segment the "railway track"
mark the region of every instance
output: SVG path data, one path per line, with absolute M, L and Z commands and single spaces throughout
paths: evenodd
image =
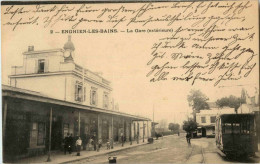
M 195 148 L 195 146 L 193 145 L 191 150 L 189 154 L 186 158 L 186 159 L 185 163 L 189 162 L 190 163 L 189 159 L 190 161 L 191 159 L 191 162 L 194 163 L 205 163 L 205 159 L 203 147 L 201 146 L 200 145 L 200 150 L 199 151 L 201 155 L 201 160 L 199 161 L 195 160 L 197 161 L 192 161 L 192 159 L 189 158 L 191 158 L 194 154 L 193 155 Z M 196 152 L 195 154 L 197 155 Z
M 194 145 L 193 145 L 191 150 L 189 154 L 186 158 L 185 164 L 187 161 L 188 161 L 192 154 L 194 149 Z
M 203 147 L 201 147 L 201 151 L 202 159 L 201 163 L 205 163 L 205 159 L 204 154 Z

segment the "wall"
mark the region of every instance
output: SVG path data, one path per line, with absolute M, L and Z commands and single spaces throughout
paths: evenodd
M 40 76 L 36 75 L 36 76 L 20 78 L 11 78 L 11 86 L 15 86 L 15 79 L 16 81 L 16 87 L 19 88 L 27 89 L 28 90 L 40 92 L 41 94 L 54 98 L 64 100 L 65 91 L 64 87 L 65 89 L 64 77 L 60 76 L 61 75 L 45 76 Z
M 25 60 L 24 63 L 25 74 L 37 73 L 38 65 L 38 60 L 41 59 L 45 59 L 46 63 L 45 65 L 47 69 L 46 72 L 56 72 L 60 70 L 60 63 L 64 61 L 64 59 L 62 55 L 62 52 L 52 52 L 48 53 L 43 53 L 39 54 L 25 55 L 24 60 Z
M 213 116 L 217 116 L 221 114 L 235 114 L 235 112 L 234 108 L 221 108 L 223 109 L 209 110 L 201 110 L 199 114 L 198 112 L 196 115 L 196 122 L 200 125 L 204 126 L 209 125 L 213 125 L 216 123 L 211 123 L 210 121 L 210 117 Z M 201 117 L 205 117 L 206 119 L 206 123 L 202 123 L 201 121 Z
M 91 105 L 100 108 L 104 108 L 104 92 L 108 93 L 108 109 L 112 109 L 111 100 L 113 99 L 111 98 L 112 94 L 111 91 L 103 86 L 102 85 L 108 86 L 109 86 L 109 82 L 101 77 L 90 71 L 86 69 L 85 76 L 93 80 L 85 80 L 86 94 L 86 101 L 82 102 L 75 101 L 75 87 L 76 81 L 83 82 L 82 75 L 83 68 L 79 66 L 72 62 L 66 63 L 64 60 L 63 54 L 61 49 L 35 52 L 25 52 L 23 60 L 23 66 L 17 67 L 12 67 L 12 75 L 19 75 L 24 78 L 16 78 L 16 81 L 11 75 L 11 81 L 10 79 L 11 86 L 22 88 L 39 92 L 51 97 L 72 102 L 77 102 L 86 105 L 90 106 L 90 95 L 91 87 L 97 88 L 97 105 Z M 38 74 L 38 59 L 45 59 L 45 67 L 44 73 Z M 52 72 L 57 72 L 62 75 L 48 76 L 44 76 Z M 61 71 L 70 71 L 75 73 L 72 75 L 65 74 Z M 25 77 L 24 74 L 30 74 L 34 77 Z M 98 82 L 99 83 L 103 84 L 98 86 Z
M 83 88 L 85 87 L 86 89 L 86 100 L 82 102 L 79 102 L 83 104 L 83 105 L 94 106 L 100 108 L 104 108 L 103 104 L 104 92 L 107 92 L 108 94 L 108 105 L 111 100 L 111 91 L 101 86 L 89 81 L 85 80 L 85 82 Z M 69 77 L 69 83 L 67 84 L 70 88 L 71 89 L 67 88 L 70 90 L 70 96 L 68 98 L 69 101 L 73 101 L 76 102 L 75 99 L 75 86 L 77 81 L 79 82 L 83 82 L 83 79 L 80 77 L 74 75 Z M 97 89 L 97 105 L 91 105 L 90 102 L 90 95 L 92 88 L 93 87 Z M 111 105 L 109 105 L 108 109 L 111 109 Z

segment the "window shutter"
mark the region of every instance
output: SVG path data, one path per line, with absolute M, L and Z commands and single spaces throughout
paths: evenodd
M 77 101 L 77 84 L 75 84 L 75 101 Z
M 78 98 L 79 96 L 79 101 L 81 101 L 82 103 L 83 99 L 83 87 L 81 87 L 81 91 L 80 89 L 78 94 L 79 94 Z
M 103 94 L 103 108 L 105 108 L 105 94 Z
M 90 103 L 92 106 L 92 90 L 90 90 Z
M 98 94 L 96 90 L 95 94 L 96 92 L 95 97 L 95 101 L 96 105 L 95 103 L 96 107 L 98 104 Z
M 35 60 L 35 73 L 38 73 L 38 60 Z
M 44 72 L 49 72 L 49 60 L 47 59 L 45 59 Z

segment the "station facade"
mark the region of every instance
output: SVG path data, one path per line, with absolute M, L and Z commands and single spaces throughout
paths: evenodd
M 2 99 L 3 104 L 2 108 L 3 118 L 3 144 L 4 160 L 9 161 L 12 159 L 44 153 L 50 146 L 51 150 L 58 150 L 62 149 L 62 143 L 64 138 L 67 133 L 83 138 L 87 135 L 91 137 L 94 133 L 105 143 L 109 138 L 113 138 L 115 142 L 120 142 L 120 136 L 123 132 L 126 141 L 133 141 L 137 139 L 144 139 L 151 136 L 151 119 L 121 112 L 116 108 L 113 100 L 111 83 L 98 74 L 93 72 L 78 65 L 74 61 L 74 52 L 75 48 L 70 37 L 62 49 L 35 51 L 33 46 L 29 46 L 28 51 L 23 53 L 23 66 L 16 66 L 12 67 L 12 74 L 9 76 L 10 80 L 10 86 L 2 85 Z

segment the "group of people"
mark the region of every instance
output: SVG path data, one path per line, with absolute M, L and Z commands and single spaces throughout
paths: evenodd
M 76 141 L 75 143 L 75 139 L 72 134 L 67 133 L 67 135 L 64 139 L 64 153 L 65 155 L 68 151 L 70 155 L 74 149 L 74 145 L 77 151 L 77 156 L 80 156 L 80 152 L 82 143 L 83 143 L 83 149 L 86 150 L 86 146 L 87 144 L 91 144 L 93 146 L 94 150 L 95 151 L 99 151 L 102 145 L 102 140 L 100 139 L 99 141 L 96 135 L 96 133 L 94 133 L 92 137 L 88 137 L 87 135 L 84 135 L 83 140 L 83 142 L 79 136 L 76 137 Z M 113 139 L 111 136 L 111 138 L 107 140 L 107 149 L 113 149 Z M 188 144 L 190 145 L 191 144 L 190 139 L 191 141 L 191 134 L 188 132 L 186 135 L 186 139 Z M 124 146 L 125 138 L 123 133 L 120 134 L 120 138 L 122 146 L 122 147 Z M 136 140 L 137 138 L 137 144 L 138 142 L 139 137 L 135 136 Z M 90 143 L 87 142 L 89 141 Z M 178 134 L 179 136 L 179 133 Z
M 96 133 L 94 133 L 92 137 L 89 139 L 91 140 L 89 140 L 91 145 L 93 145 L 94 149 L 94 151 L 99 151 L 100 147 L 101 149 L 102 144 L 102 140 L 100 139 L 99 141 L 96 135 Z M 87 142 L 86 144 L 88 144 Z
M 71 153 L 74 149 L 74 145 L 75 145 L 77 150 L 77 154 L 78 156 L 80 155 L 80 151 L 82 143 L 82 141 L 80 137 L 78 135 L 75 139 L 72 134 L 67 133 L 67 135 L 64 139 L 64 153 L 65 155 L 68 151 L 70 155 Z M 76 143 L 75 141 L 76 138 Z
M 65 155 L 68 151 L 70 155 L 74 149 L 78 150 L 77 151 L 77 156 L 81 156 L 80 155 L 81 146 L 83 145 L 83 150 L 86 150 L 87 145 L 92 146 L 94 150 L 95 151 L 99 151 L 102 146 L 102 141 L 100 138 L 99 141 L 95 132 L 91 137 L 85 134 L 82 139 L 79 136 L 75 137 L 74 138 L 72 134 L 67 133 L 67 135 L 64 139 L 64 153 Z M 111 136 L 111 138 L 107 140 L 107 149 L 113 149 L 113 139 Z M 124 141 L 123 143 L 122 141 L 122 147 L 123 145 Z M 123 136 L 120 137 L 123 138 Z
M 64 139 L 64 153 L 65 155 L 68 151 L 70 155 L 74 149 L 78 150 L 77 151 L 77 155 L 79 156 L 80 154 L 81 146 L 83 146 L 83 150 L 86 150 L 87 145 L 92 146 L 94 150 L 95 151 L 99 151 L 102 146 L 102 140 L 100 139 L 98 140 L 96 133 L 92 133 L 94 134 L 91 136 L 84 134 L 82 138 L 78 136 L 74 137 L 73 136 L 72 134 L 67 133 L 67 135 Z M 113 146 L 114 142 L 112 137 L 108 139 L 106 143 L 107 147 L 107 149 L 113 149 Z M 123 133 L 121 133 L 120 136 L 121 145 L 123 148 L 125 141 L 125 137 Z M 139 141 L 139 135 L 138 135 L 134 137 L 137 139 L 137 144 Z

